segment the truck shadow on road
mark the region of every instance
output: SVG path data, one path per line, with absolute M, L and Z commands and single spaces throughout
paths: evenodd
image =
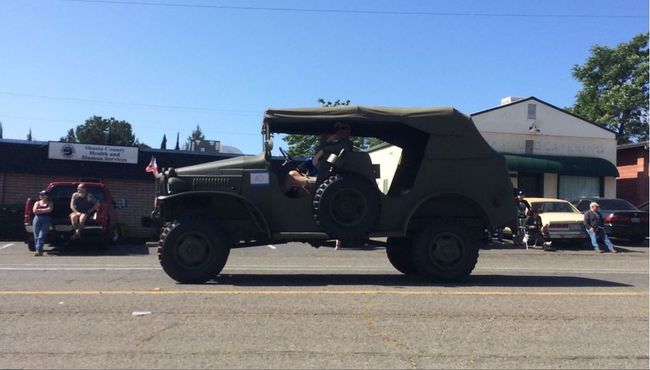
M 392 287 L 425 286 L 468 287 L 602 287 L 630 287 L 631 285 L 605 280 L 571 276 L 538 276 L 532 275 L 518 276 L 496 275 L 474 275 L 462 282 L 453 284 L 428 281 L 423 279 L 401 275 L 369 274 L 338 274 L 334 275 L 312 274 L 223 274 L 214 279 L 211 283 L 222 285 L 245 286 L 290 286 L 297 287 L 320 286 L 388 286 Z

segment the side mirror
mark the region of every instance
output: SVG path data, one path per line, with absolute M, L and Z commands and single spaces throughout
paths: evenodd
M 273 147 L 273 140 L 274 139 L 270 138 L 264 141 L 264 155 L 266 160 L 270 160 Z

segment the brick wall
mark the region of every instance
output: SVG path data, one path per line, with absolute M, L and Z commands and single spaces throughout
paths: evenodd
M 619 172 L 619 176 L 617 179 L 617 197 L 630 201 L 632 204 L 637 205 L 648 201 L 649 197 L 649 186 L 650 180 L 648 169 L 648 150 L 643 146 L 624 149 L 619 149 L 617 153 L 617 168 Z
M 144 171 L 152 156 L 156 156 L 159 167 L 181 167 L 239 156 L 235 154 L 217 153 L 203 153 L 169 150 L 147 149 L 139 148 L 137 163 L 125 164 L 55 159 L 49 159 L 48 154 L 49 143 L 19 140 L 0 139 L 0 205 L 9 205 L 18 204 L 22 206 L 28 197 L 34 197 L 53 180 L 70 181 L 100 181 L 106 184 L 116 200 L 127 199 L 128 208 L 117 210 L 120 223 L 124 225 L 124 232 L 127 237 L 158 237 L 153 235 L 154 231 L 140 226 L 142 217 L 150 216 L 154 200 L 154 177 Z
M 109 189 L 116 200 L 126 199 L 128 203 L 127 208 L 116 210 L 125 237 L 148 238 L 156 238 L 155 230 L 145 228 L 140 225 L 142 217 L 149 216 L 153 208 L 155 193 L 153 175 L 149 181 L 118 178 L 100 178 L 94 179 L 104 183 Z M 0 173 L 0 204 L 23 204 L 27 198 L 35 198 L 40 190 L 46 188 L 49 183 L 56 180 L 65 181 L 79 181 L 79 178 L 69 177 L 56 177 L 27 173 Z

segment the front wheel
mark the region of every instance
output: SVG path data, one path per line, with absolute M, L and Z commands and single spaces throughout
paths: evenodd
M 159 260 L 164 271 L 172 278 L 181 283 L 204 283 L 219 274 L 225 265 L 229 254 L 230 248 L 223 238 L 220 238 L 210 225 L 205 222 L 193 219 L 188 219 L 175 222 L 166 226 L 163 230 L 159 244 Z
M 418 274 L 426 278 L 447 282 L 458 282 L 469 276 L 477 263 L 479 252 L 479 241 L 474 239 L 459 225 L 447 223 L 435 223 L 422 231 L 413 245 L 413 262 Z

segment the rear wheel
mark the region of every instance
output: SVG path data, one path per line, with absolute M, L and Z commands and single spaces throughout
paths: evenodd
M 479 240 L 474 240 L 460 225 L 446 223 L 433 224 L 422 231 L 413 245 L 413 263 L 418 273 L 426 278 L 447 282 L 458 282 L 468 277 L 477 263 L 479 251 Z
M 417 273 L 416 269 L 413 262 L 412 241 L 407 238 L 396 238 L 390 237 L 387 239 L 386 250 L 387 256 L 391 264 L 400 272 L 407 275 L 413 275 Z
M 181 283 L 204 283 L 219 274 L 225 265 L 230 249 L 226 241 L 217 234 L 209 224 L 203 221 L 192 219 L 177 221 L 167 226 L 163 230 L 159 244 L 159 258 L 162 268 L 171 278 Z

